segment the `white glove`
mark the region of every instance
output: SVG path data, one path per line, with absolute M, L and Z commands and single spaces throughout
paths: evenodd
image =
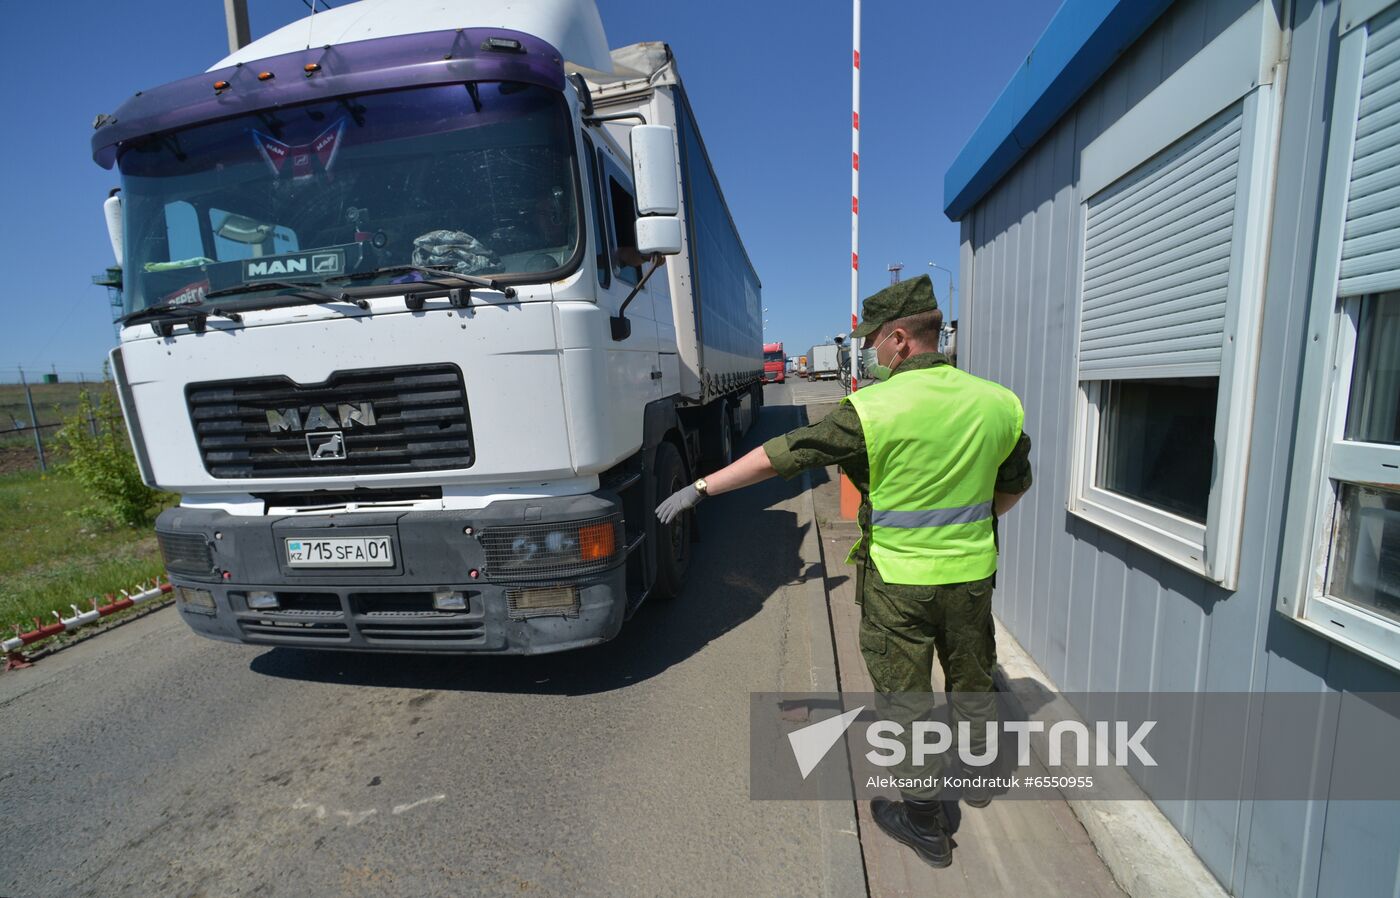
M 693 483 L 679 490 L 662 502 L 656 510 L 657 518 L 664 524 L 669 524 L 683 512 L 692 508 L 700 502 L 703 497 Z

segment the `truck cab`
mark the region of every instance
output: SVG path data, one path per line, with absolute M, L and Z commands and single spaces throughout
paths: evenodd
M 764 382 L 784 383 L 786 374 L 787 362 L 781 341 L 774 343 L 765 343 L 763 348 L 764 356 Z
M 658 500 L 729 456 L 761 403 L 759 286 L 706 157 L 668 47 L 624 56 L 655 67 L 639 72 L 614 60 L 592 1 L 552 0 L 503 8 L 483 0 L 361 0 L 281 29 L 241 49 L 203 74 L 139 93 L 96 124 L 94 159 L 122 177 L 106 211 L 123 275 L 124 323 L 111 362 L 143 479 L 182 497 L 155 525 L 182 616 L 200 635 L 230 641 L 375 651 L 535 653 L 610 640 L 643 600 L 681 592 L 693 530 L 689 516 L 662 527 L 651 512 Z M 702 316 L 719 301 L 727 304 L 725 344 L 706 344 Z M 725 292 L 702 292 L 708 264 L 728 271 Z M 593 102 L 609 93 L 627 108 L 604 113 Z M 701 250 L 692 239 L 703 214 L 709 243 Z

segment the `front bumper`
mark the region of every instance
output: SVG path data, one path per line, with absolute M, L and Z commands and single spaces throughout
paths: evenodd
M 619 633 L 627 606 L 626 567 L 620 527 L 614 556 L 579 573 L 544 570 L 541 577 L 491 570 L 483 534 L 513 528 L 548 528 L 550 524 L 621 516 L 616 494 L 602 491 L 578 496 L 495 502 L 483 509 L 440 511 L 372 511 L 284 516 L 239 516 L 216 510 L 173 508 L 162 513 L 155 525 L 163 546 L 180 545 L 182 551 L 165 553 L 172 584 L 212 592 L 213 609 L 177 600 L 182 618 L 200 635 L 229 642 L 382 652 L 533 654 L 560 651 L 605 642 Z M 285 540 L 388 535 L 395 549 L 392 568 L 291 568 L 286 561 Z M 521 608 L 523 590 L 562 586 L 578 590 L 575 604 L 556 609 Z M 460 592 L 465 599 L 465 611 L 438 611 L 432 606 L 435 591 Z M 250 609 L 247 598 L 251 591 L 275 592 L 280 606 L 277 610 Z

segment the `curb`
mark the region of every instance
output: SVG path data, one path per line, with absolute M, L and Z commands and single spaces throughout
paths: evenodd
M 812 525 L 803 538 L 801 550 L 803 559 L 812 558 L 819 569 L 816 576 L 809 575 L 806 582 L 810 645 L 812 658 L 811 687 L 814 692 L 840 693 L 832 623 L 830 618 L 826 580 L 826 566 L 812 492 L 813 486 L 809 473 L 803 472 L 801 484 L 804 503 Z M 819 801 L 825 869 L 823 873 L 824 894 L 831 896 L 868 896 L 869 892 L 854 802 L 850 800 Z M 831 752 L 840 754 L 843 764 L 850 767 L 845 738 L 838 740 Z
M 809 472 L 803 471 L 801 478 L 801 499 L 811 524 L 801 542 L 801 557 L 816 566 L 816 573 L 808 572 L 805 579 L 809 645 L 811 652 L 810 687 L 813 692 L 839 693 L 840 689 L 834 640 L 835 636 L 830 616 L 826 580 L 827 571 L 813 495 L 813 483 Z M 823 863 L 822 879 L 824 896 L 857 896 L 868 898 L 869 893 L 854 800 L 827 800 L 819 802 Z M 849 768 L 847 741 L 841 738 L 832 749 L 833 754 L 838 753 Z M 802 418 L 806 418 L 805 407 L 792 402 L 789 393 L 789 405 L 802 410 Z
M 1138 799 L 1106 801 L 1083 800 L 1062 796 L 1084 829 L 1115 881 L 1133 898 L 1178 898 L 1195 895 L 1204 898 L 1227 898 L 1226 892 L 1179 832 L 1162 813 L 1157 806 L 1125 773 L 1121 787 L 1136 791 Z M 1055 685 L 999 619 L 995 619 L 998 666 L 995 675 L 999 690 L 1011 696 L 1024 707 L 1037 690 L 1057 692 Z M 1038 760 L 1048 765 L 1041 749 L 1035 749 Z M 1014 689 L 1013 678 L 1025 685 Z

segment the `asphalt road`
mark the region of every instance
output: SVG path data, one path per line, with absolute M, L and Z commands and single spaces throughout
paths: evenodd
M 592 650 L 530 659 L 371 656 L 238 646 L 201 640 L 169 608 L 44 659 L 31 669 L 0 675 L 0 896 L 228 895 L 813 895 L 822 892 L 822 841 L 816 804 L 748 800 L 748 692 L 808 688 L 811 659 L 805 576 L 819 573 L 800 553 L 802 531 L 813 526 L 796 483 L 773 482 L 703 504 L 691 581 L 680 600 L 644 606 L 614 642 Z M 799 423 L 785 387 L 769 386 L 769 404 L 745 446 Z

